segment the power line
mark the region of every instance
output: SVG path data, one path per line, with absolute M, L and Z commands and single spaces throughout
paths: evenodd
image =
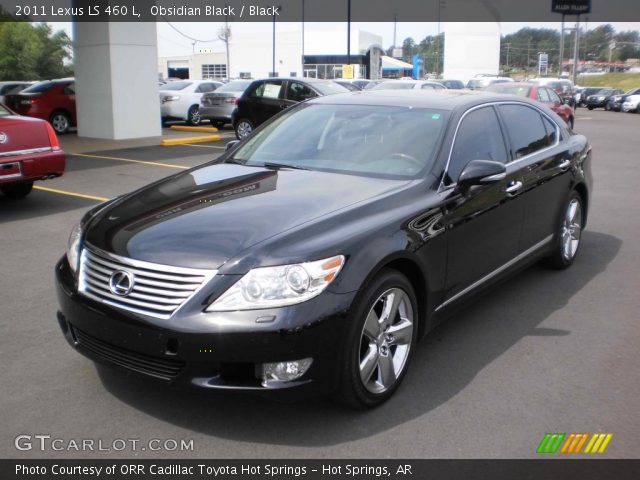
M 186 38 L 192 42 L 201 43 L 211 43 L 216 42 L 221 40 L 217 37 L 209 40 L 205 40 L 197 39 L 186 34 L 182 32 L 170 22 L 163 16 L 161 16 L 161 17 L 165 23 L 166 23 L 175 31 L 180 35 Z

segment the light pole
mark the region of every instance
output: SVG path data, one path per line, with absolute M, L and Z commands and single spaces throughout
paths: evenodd
M 272 70 L 270 76 L 271 77 L 272 77 L 276 76 L 275 72 L 275 48 L 276 36 L 275 32 L 276 20 L 276 16 L 282 8 L 281 6 L 277 6 L 274 10 L 273 17 L 272 40 Z
M 302 0 L 302 57 L 301 62 L 302 66 L 301 75 L 303 78 L 305 75 L 305 0 Z
M 351 65 L 350 43 L 351 33 L 351 0 L 348 0 L 347 23 L 347 65 Z

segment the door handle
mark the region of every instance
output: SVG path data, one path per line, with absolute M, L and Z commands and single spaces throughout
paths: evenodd
M 562 171 L 567 171 L 569 168 L 571 164 L 571 161 L 568 159 L 564 159 L 558 166 L 558 168 Z
M 523 185 L 523 183 L 519 181 L 512 181 L 509 185 L 505 190 L 505 191 L 509 196 L 513 196 L 517 195 L 520 190 L 522 189 Z

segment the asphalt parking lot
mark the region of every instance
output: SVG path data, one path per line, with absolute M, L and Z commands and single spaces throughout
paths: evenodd
M 3 435 L 0 451 L 2 458 L 107 458 L 111 457 L 302 458 L 532 458 L 545 432 L 611 432 L 614 436 L 603 458 L 638 458 L 640 454 L 640 348 L 640 218 L 637 205 L 640 201 L 639 115 L 579 109 L 575 129 L 588 136 L 593 146 L 595 187 L 580 255 L 570 270 L 554 273 L 536 265 L 501 285 L 435 331 L 418 345 L 410 370 L 400 390 L 389 402 L 374 411 L 355 412 L 323 399 L 287 405 L 245 395 L 176 390 L 97 367 L 67 346 L 55 319 L 56 302 L 53 284 L 53 266 L 64 252 L 69 231 L 87 209 L 102 201 L 218 156 L 233 133 L 227 130 L 221 142 L 189 146 L 136 148 L 68 156 L 66 176 L 42 183 L 24 200 L 16 201 L 0 196 L 1 295 L 0 356 L 4 368 L 0 412 Z M 194 451 L 163 453 L 131 450 L 103 452 L 15 450 L 15 436 L 45 434 L 64 439 L 101 439 L 110 444 L 115 439 L 193 439 Z

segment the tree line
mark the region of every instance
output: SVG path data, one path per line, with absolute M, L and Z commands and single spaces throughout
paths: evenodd
M 501 36 L 500 64 L 503 71 L 537 68 L 538 53 L 543 52 L 549 54 L 549 68 L 558 69 L 560 53 L 560 30 L 546 28 L 523 28 L 516 32 Z M 580 28 L 579 51 L 580 60 L 591 60 L 599 62 L 607 62 L 611 54 L 611 61 L 625 61 L 631 58 L 640 58 L 640 31 L 626 31 L 616 32 L 612 25 L 606 24 L 590 29 Z M 402 44 L 402 60 L 410 63 L 414 54 L 424 57 L 427 72 L 443 72 L 445 34 L 429 35 L 418 43 L 411 37 L 405 38 Z M 565 32 L 565 60 L 573 58 L 574 32 Z M 392 55 L 392 47 L 386 53 Z

